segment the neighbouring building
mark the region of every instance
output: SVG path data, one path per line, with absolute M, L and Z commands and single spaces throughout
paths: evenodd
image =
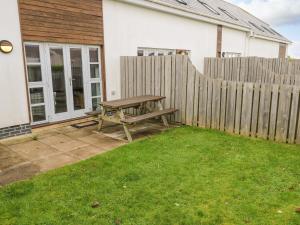
M 31 132 L 31 127 L 50 124 L 80 117 L 84 117 L 86 112 L 96 110 L 101 101 L 120 98 L 120 56 L 140 56 L 188 54 L 193 62 L 199 70 L 203 71 L 204 57 L 232 57 L 243 56 L 278 57 L 285 58 L 290 41 L 281 35 L 264 22 L 238 7 L 221 0 L 84 0 L 46 0 L 42 1 L 34 0 L 0 0 L 2 11 L 0 15 L 0 50 L 2 45 L 12 44 L 13 50 L 9 53 L 0 52 L 0 138 L 18 135 Z

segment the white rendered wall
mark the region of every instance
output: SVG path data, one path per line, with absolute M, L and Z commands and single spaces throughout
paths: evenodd
M 246 49 L 247 43 L 247 33 L 243 31 L 236 30 L 229 28 L 223 27 L 222 40 L 222 52 L 226 52 L 241 53 L 243 57 L 247 55 L 247 47 Z
M 274 42 L 257 38 L 250 38 L 249 43 L 248 57 L 249 56 L 254 56 L 270 58 L 278 58 L 279 52 L 279 44 L 278 42 Z
M 25 75 L 23 61 L 22 43 L 21 39 L 19 19 L 18 6 L 17 0 L 0 0 L 0 5 L 4 7 L 0 14 L 0 25 L 1 29 L 0 36 L 0 40 L 7 40 L 13 43 L 14 49 L 12 53 L 8 54 L 4 54 L 0 52 L 0 128 L 29 123 L 29 118 L 27 104 Z
M 137 56 L 137 47 L 147 47 L 191 50 L 191 58 L 195 66 L 201 71 L 203 71 L 204 57 L 215 57 L 216 53 L 217 26 L 169 14 L 122 3 L 112 0 L 103 0 L 104 20 L 105 48 L 107 91 L 108 100 L 113 99 L 120 98 L 120 56 Z M 114 90 L 115 95 L 111 95 Z

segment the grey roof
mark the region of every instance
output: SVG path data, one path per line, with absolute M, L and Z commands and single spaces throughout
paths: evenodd
M 148 0 L 148 1 L 160 3 L 164 5 L 172 7 L 189 12 L 203 16 L 209 17 L 218 20 L 237 25 L 249 28 L 254 32 L 254 34 L 260 35 L 265 37 L 274 38 L 286 42 L 290 42 L 289 40 L 280 34 L 276 31 L 268 24 L 251 14 L 239 7 L 228 2 L 221 0 L 176 0 Z M 204 2 L 212 8 L 217 11 L 218 14 L 214 13 L 208 9 L 203 5 L 199 2 Z M 223 9 L 230 13 L 235 19 L 232 18 L 226 14 L 227 13 L 221 10 Z M 178 2 L 183 1 L 187 3 L 186 5 Z

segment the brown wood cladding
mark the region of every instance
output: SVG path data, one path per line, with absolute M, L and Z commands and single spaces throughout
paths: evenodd
M 279 50 L 279 58 L 286 58 L 287 45 L 284 43 L 280 43 Z
M 36 0 L 19 0 L 21 27 L 23 39 L 25 41 L 53 42 L 58 43 L 80 44 L 97 45 L 103 45 L 103 23 L 102 0 L 42 0 L 44 1 Z
M 217 30 L 217 45 L 216 56 L 217 58 L 221 58 L 222 52 L 222 37 L 223 27 L 220 25 L 218 25 Z

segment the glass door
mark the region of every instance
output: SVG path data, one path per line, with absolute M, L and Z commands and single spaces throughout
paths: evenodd
M 33 125 L 51 122 L 56 122 L 85 116 L 85 113 L 95 110 L 99 110 L 99 104 L 102 100 L 101 79 L 100 48 L 96 46 L 73 45 L 42 43 L 25 43 L 26 60 L 29 89 L 31 112 Z
M 71 79 L 70 86 L 71 84 L 72 108 L 73 113 L 74 111 L 74 116 L 78 115 L 79 117 L 82 112 L 83 114 L 86 107 L 85 102 L 85 89 L 84 84 L 85 82 L 83 70 L 83 61 L 82 48 L 72 47 L 68 49 L 70 64 L 69 62 L 71 76 L 70 79 Z
M 49 54 L 50 76 L 48 77 L 50 85 L 50 97 L 52 100 L 50 103 L 52 111 L 50 119 L 51 121 L 55 121 L 67 119 L 70 117 L 70 100 L 69 102 L 70 97 L 69 95 L 70 89 L 69 80 L 67 76 L 65 50 L 63 47 L 51 47 L 50 45 L 49 49 Z

